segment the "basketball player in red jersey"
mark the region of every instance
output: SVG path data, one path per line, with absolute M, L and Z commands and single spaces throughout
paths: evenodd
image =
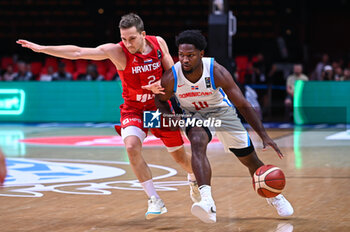
M 148 129 L 143 127 L 143 111 L 152 111 L 157 109 L 154 102 L 154 94 L 149 90 L 157 85 L 162 75 L 163 71 L 170 69 L 174 63 L 169 53 L 166 42 L 160 37 L 146 35 L 142 19 L 136 14 L 130 13 L 122 17 L 119 23 L 120 32 L 122 41 L 118 44 L 110 43 L 101 45 L 95 48 L 85 48 L 72 45 L 50 46 L 43 46 L 24 40 L 18 40 L 17 43 L 34 51 L 58 57 L 69 59 L 83 59 L 100 60 L 109 59 L 113 62 L 117 69 L 122 81 L 124 104 L 121 105 L 121 129 L 120 133 L 123 139 L 128 155 L 131 167 L 149 198 L 146 219 L 150 219 L 167 212 L 163 202 L 160 198 L 155 189 L 152 179 L 152 175 L 149 168 L 141 154 L 142 144 L 147 134 Z M 179 131 L 174 131 L 154 128 L 150 130 L 155 136 L 161 139 L 174 159 L 178 163 L 187 171 L 191 189 L 191 199 L 195 202 L 200 200 L 200 195 L 195 182 L 195 178 L 191 166 L 191 156 L 185 152 L 181 135 Z M 141 88 L 145 86 L 148 88 Z M 118 133 L 118 127 L 116 129 Z

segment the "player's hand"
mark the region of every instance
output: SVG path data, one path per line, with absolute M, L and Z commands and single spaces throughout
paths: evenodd
M 38 44 L 33 43 L 26 40 L 22 40 L 20 39 L 16 41 L 16 43 L 22 45 L 20 46 L 28 48 L 34 51 L 35 52 L 41 52 L 41 51 L 43 48 L 44 47 Z
M 271 138 L 267 136 L 268 137 L 263 138 L 263 150 L 264 152 L 267 148 L 267 146 L 269 146 L 273 148 L 279 157 L 280 158 L 282 159 L 284 156 L 277 145 Z
M 164 96 L 165 92 L 163 91 L 164 89 L 160 84 L 160 80 L 158 81 L 148 85 L 142 86 L 140 87 L 143 89 L 145 89 L 151 91 L 155 94 L 163 94 Z
M 7 174 L 7 172 L 5 158 L 0 150 L 0 186 L 3 185 L 4 182 Z

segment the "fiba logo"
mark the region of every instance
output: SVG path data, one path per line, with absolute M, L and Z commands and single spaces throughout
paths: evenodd
M 160 116 L 161 114 L 158 109 L 157 111 L 144 111 L 143 116 L 143 127 L 146 128 L 160 128 L 161 126 L 161 118 Z

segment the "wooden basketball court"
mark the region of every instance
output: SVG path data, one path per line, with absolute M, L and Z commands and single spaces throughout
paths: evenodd
M 282 168 L 287 178 L 287 182 L 284 194 L 294 207 L 295 213 L 291 218 L 280 218 L 274 208 L 268 205 L 265 200 L 254 192 L 248 171 L 233 154 L 225 154 L 221 144 L 211 144 L 208 149 L 213 175 L 212 181 L 213 195 L 217 208 L 217 224 L 204 224 L 190 213 L 192 203 L 189 197 L 189 188 L 186 184 L 186 174 L 171 158 L 164 147 L 154 143 L 144 148 L 143 153 L 152 170 L 159 193 L 167 207 L 168 213 L 148 222 L 143 216 L 147 208 L 147 199 L 131 170 L 127 163 L 127 154 L 122 146 L 112 145 L 120 142 L 109 125 L 59 126 L 55 124 L 39 125 L 0 125 L 0 145 L 8 158 L 9 174 L 6 184 L 0 191 L 0 232 L 35 231 L 86 231 L 99 231 L 103 232 L 116 231 L 255 231 L 263 232 L 320 231 L 350 231 L 350 148 L 349 133 L 344 127 L 323 129 L 312 128 L 268 129 L 269 133 L 275 140 L 286 157 L 282 160 L 270 149 L 262 153 L 260 141 L 252 131 L 251 135 L 259 156 L 265 164 L 273 164 Z M 34 141 L 18 142 L 34 138 Z M 80 140 L 75 138 L 83 136 Z M 190 147 L 186 145 L 188 152 Z

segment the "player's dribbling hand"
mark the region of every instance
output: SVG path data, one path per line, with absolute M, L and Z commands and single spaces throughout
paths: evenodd
M 282 159 L 284 156 L 275 142 L 269 137 L 263 139 L 263 150 L 264 152 L 267 148 L 267 146 L 269 146 L 273 148 L 279 157 L 280 158 Z
M 151 91 L 155 94 L 163 94 L 164 96 L 165 92 L 163 90 L 165 89 L 160 85 L 160 81 L 156 81 L 158 82 L 155 82 L 151 84 L 143 86 L 140 87 L 143 89 L 145 89 Z
M 40 52 L 42 50 L 43 46 L 30 42 L 26 40 L 25 40 L 20 39 L 16 41 L 16 43 L 22 45 L 20 46 L 28 48 L 36 52 Z

